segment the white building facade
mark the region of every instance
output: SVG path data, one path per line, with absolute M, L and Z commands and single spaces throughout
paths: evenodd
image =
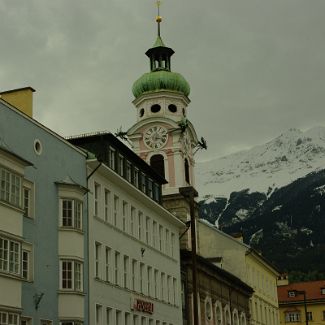
M 177 325 L 182 323 L 182 315 L 180 285 L 180 268 L 179 233 L 184 224 L 160 205 L 161 195 L 161 178 L 153 172 L 149 166 L 111 134 L 86 137 L 72 140 L 75 144 L 94 152 L 95 156 L 90 156 L 88 160 L 89 218 L 89 323 L 99 325 L 109 324 L 120 325 Z M 102 138 L 101 148 L 96 145 Z

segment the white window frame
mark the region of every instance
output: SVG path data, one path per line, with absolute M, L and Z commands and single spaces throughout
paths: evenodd
M 101 278 L 101 247 L 102 247 L 101 243 L 97 242 L 95 242 L 95 271 L 95 278 L 97 279 Z
M 80 261 L 69 259 L 61 259 L 60 262 L 60 290 L 65 291 L 79 292 L 83 292 L 83 263 Z M 66 282 L 67 281 L 71 282 L 71 286 L 69 286 L 64 288 L 63 283 L 64 279 L 63 275 L 64 271 L 63 269 L 64 263 L 69 263 L 71 266 L 71 279 L 67 278 Z M 78 271 L 79 266 L 80 267 L 79 272 Z
M 116 151 L 113 147 L 109 147 L 109 167 L 113 170 L 115 170 L 116 166 Z
M 104 217 L 106 222 L 110 222 L 111 218 L 111 191 L 106 188 L 105 187 L 104 194 Z
M 71 198 L 61 198 L 61 225 L 59 225 L 63 228 L 71 229 L 82 230 L 83 214 L 83 202 L 80 200 L 75 199 Z M 69 209 L 65 208 L 66 204 L 70 204 L 71 208 Z M 69 222 L 65 221 L 65 219 L 68 220 L 72 220 Z M 69 212 L 70 215 L 66 216 Z M 67 222 L 67 224 L 64 223 Z
M 101 185 L 95 182 L 94 183 L 94 215 L 95 217 L 99 217 L 100 211 L 100 201 L 101 189 Z
M 19 325 L 20 323 L 20 318 L 18 313 L 16 313 L 4 310 L 0 310 L 0 324 L 9 325 Z
M 0 200 L 16 207 L 21 207 L 22 193 L 22 178 L 20 175 L 13 172 L 1 166 L 0 169 Z
M 0 271 L 10 274 L 13 274 L 19 276 L 21 275 L 21 244 L 20 242 L 9 239 L 2 237 L 0 237 Z M 17 248 L 17 251 L 16 249 L 12 248 Z
M 105 280 L 106 282 L 110 282 L 111 280 L 111 249 L 110 247 L 106 247 L 105 252 Z

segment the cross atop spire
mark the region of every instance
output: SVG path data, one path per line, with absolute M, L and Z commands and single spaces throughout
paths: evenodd
M 160 15 L 160 9 L 161 1 L 159 0 L 156 1 L 157 9 L 157 13 L 156 20 L 158 27 L 158 37 L 160 37 L 160 24 L 162 20 L 162 17 Z

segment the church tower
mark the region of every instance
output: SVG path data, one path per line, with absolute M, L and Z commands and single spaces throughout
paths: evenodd
M 154 45 L 145 53 L 149 59 L 150 67 L 150 72 L 143 74 L 134 84 L 132 90 L 135 98 L 133 102 L 136 109 L 137 121 L 128 131 L 128 138 L 132 143 L 134 151 L 169 182 L 163 186 L 163 196 L 179 194 L 180 187 L 195 186 L 194 173 L 194 161 L 193 152 L 198 143 L 197 135 L 192 124 L 187 118 L 189 101 L 190 86 L 182 75 L 171 70 L 171 58 L 174 53 L 173 49 L 166 46 L 163 41 L 160 34 L 160 26 L 161 18 L 158 13 L 156 20 L 158 24 L 158 34 Z

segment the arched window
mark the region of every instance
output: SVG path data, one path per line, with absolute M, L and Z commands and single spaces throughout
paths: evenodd
M 216 302 L 215 307 L 215 325 L 223 325 L 223 318 L 222 307 L 221 302 Z
M 229 305 L 226 305 L 224 309 L 224 313 L 225 325 L 230 325 L 232 324 L 231 319 L 231 315 Z
M 246 316 L 244 312 L 242 312 L 240 316 L 240 325 L 246 325 Z
M 185 159 L 184 164 L 185 180 L 189 185 L 190 183 L 190 179 L 189 168 L 189 164 L 187 159 Z
M 232 315 L 233 321 L 233 325 L 239 325 L 239 320 L 238 313 L 237 309 L 234 309 Z
M 165 178 L 165 173 L 164 158 L 162 155 L 158 154 L 157 155 L 153 155 L 150 159 L 150 166 L 160 175 Z

